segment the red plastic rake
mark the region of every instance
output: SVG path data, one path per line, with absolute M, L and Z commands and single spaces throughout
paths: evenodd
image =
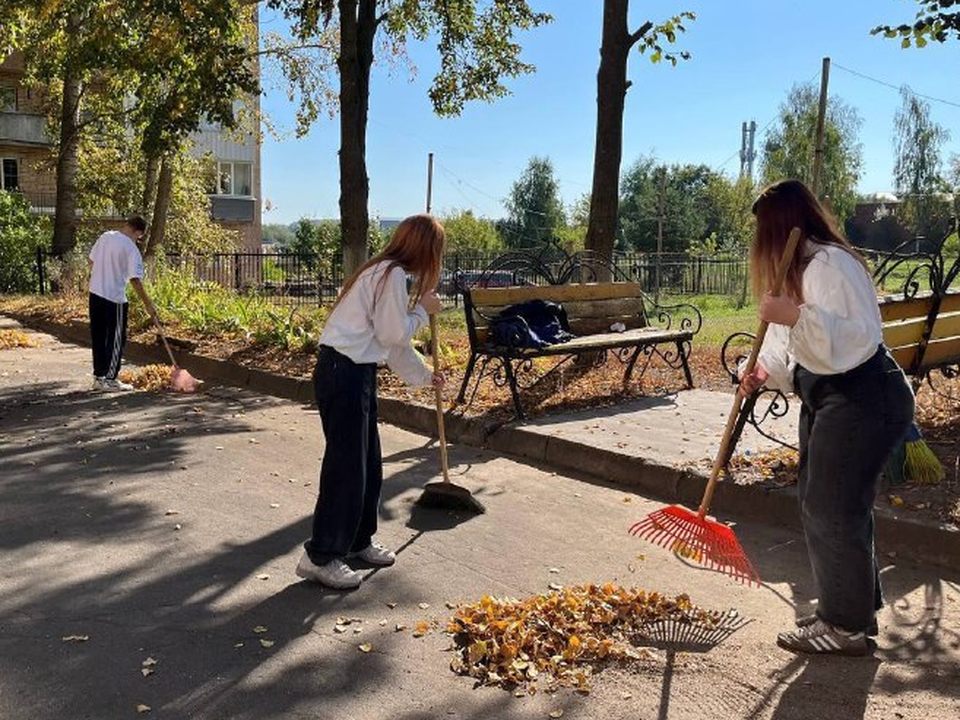
M 714 490 L 731 450 L 730 443 L 743 401 L 738 389 L 725 429 L 699 509 L 695 513 L 682 506 L 672 505 L 655 512 L 630 527 L 630 533 L 664 547 L 668 547 L 677 554 L 728 575 L 749 585 L 760 584 L 760 579 L 730 526 L 706 517 Z M 800 230 L 794 227 L 789 236 L 778 267 L 772 294 L 779 295 L 800 237 Z M 745 369 L 746 374 L 753 372 L 767 329 L 767 322 L 761 321 Z

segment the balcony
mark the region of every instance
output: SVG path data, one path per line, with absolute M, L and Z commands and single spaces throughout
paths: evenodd
M 255 207 L 256 199 L 251 197 L 211 195 L 211 215 L 214 220 L 232 222 L 253 222 L 255 215 Z
M 37 147 L 46 147 L 51 144 L 46 131 L 46 120 L 45 116 L 11 112 L 0 112 L 0 143 L 4 144 Z

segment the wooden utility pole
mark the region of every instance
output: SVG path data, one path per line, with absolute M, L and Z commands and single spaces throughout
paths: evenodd
M 815 140 L 815 149 L 811 188 L 815 196 L 819 199 L 823 161 L 823 137 L 828 94 L 828 89 L 830 65 L 830 57 L 824 57 L 822 63 L 820 95 Z
M 434 153 L 430 152 L 428 155 L 427 188 L 426 203 L 426 213 L 430 215 L 432 207 L 432 195 L 433 171 Z

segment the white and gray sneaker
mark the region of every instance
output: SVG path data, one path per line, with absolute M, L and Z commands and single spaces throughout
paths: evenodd
M 819 616 L 815 613 L 800 617 L 796 619 L 795 623 L 798 628 L 805 627 L 811 625 L 819 619 Z M 879 627 L 876 619 L 874 619 L 870 626 L 866 629 L 865 634 L 869 637 L 876 637 L 879 633 Z
M 299 577 L 316 581 L 330 588 L 342 590 L 354 589 L 360 586 L 363 576 L 350 568 L 340 559 L 334 559 L 322 565 L 317 565 L 312 562 L 305 551 L 296 568 L 296 573 Z
M 823 654 L 831 654 L 851 656 L 862 656 L 871 653 L 875 648 L 875 643 L 868 638 L 865 632 L 848 632 L 834 626 L 819 618 L 793 632 L 781 633 L 777 636 L 777 645 L 786 650 L 796 653 Z
M 121 381 L 115 378 L 99 377 L 94 376 L 93 389 L 99 391 L 113 392 L 122 391 L 130 391 L 135 390 L 133 386 L 127 383 Z
M 96 391 L 104 391 L 108 389 L 106 385 L 106 377 L 94 376 L 92 385 L 92 389 Z
M 362 550 L 349 553 L 348 557 L 353 558 L 357 558 L 368 564 L 380 567 L 385 567 L 393 565 L 396 561 L 396 557 L 395 553 L 376 542 L 372 542 L 371 544 Z

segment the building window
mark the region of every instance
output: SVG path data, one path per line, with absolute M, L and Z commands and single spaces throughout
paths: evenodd
M 17 112 L 17 92 L 15 87 L 0 86 L 0 112 Z
M 252 163 L 217 161 L 217 180 L 214 190 L 214 194 L 223 195 L 243 196 L 248 197 L 252 196 Z
M 19 161 L 15 158 L 3 158 L 0 162 L 2 165 L 2 172 L 0 172 L 0 189 L 10 191 L 19 189 Z

